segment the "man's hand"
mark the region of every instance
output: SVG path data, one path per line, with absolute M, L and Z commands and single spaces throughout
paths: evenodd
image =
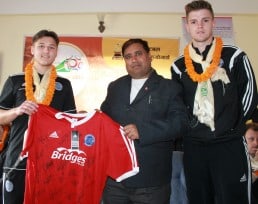
M 126 136 L 131 139 L 133 140 L 138 139 L 139 139 L 139 135 L 136 125 L 132 124 L 130 124 L 123 127 L 123 128 L 125 135 Z
M 38 104 L 32 101 L 29 101 L 27 100 L 23 102 L 19 107 L 15 108 L 15 111 L 17 115 L 20 115 L 25 114 L 30 115 L 36 112 L 38 108 Z

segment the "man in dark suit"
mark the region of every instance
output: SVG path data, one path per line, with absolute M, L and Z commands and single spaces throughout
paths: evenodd
M 184 105 L 181 96 L 181 88 L 168 79 L 164 78 L 157 73 L 151 65 L 152 59 L 147 41 L 140 39 L 130 39 L 122 45 L 122 52 L 128 74 L 110 83 L 108 87 L 106 98 L 101 106 L 101 110 L 123 126 L 125 134 L 134 141 L 140 169 L 138 174 L 119 183 L 109 178 L 106 185 L 103 196 L 103 200 L 105 204 L 118 204 L 137 203 L 160 204 L 168 204 L 170 199 L 171 187 L 170 187 L 172 168 L 172 144 L 174 139 L 183 134 L 188 128 L 188 120 Z

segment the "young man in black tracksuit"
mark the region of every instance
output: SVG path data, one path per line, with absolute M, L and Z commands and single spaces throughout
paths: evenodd
M 192 39 L 192 41 L 185 47 L 183 55 L 176 59 L 171 68 L 173 81 L 175 81 L 183 87 L 184 91 L 184 100 L 188 108 L 191 119 L 192 130 L 184 138 L 184 164 L 188 196 L 190 204 L 246 204 L 250 203 L 250 187 L 251 181 L 250 166 L 248 163 L 248 155 L 244 138 L 246 120 L 250 117 L 257 105 L 257 89 L 254 74 L 246 53 L 242 51 L 236 46 L 224 45 L 221 38 L 213 36 L 212 30 L 215 23 L 213 9 L 209 2 L 201 0 L 197 0 L 190 3 L 185 6 L 186 16 L 186 28 Z
M 55 67 L 52 65 L 57 55 L 59 42 L 59 38 L 55 32 L 43 29 L 37 32 L 32 38 L 31 54 L 33 55 L 32 62 L 28 63 L 23 73 L 10 76 L 7 79 L 0 95 L 0 125 L 11 124 L 9 137 L 3 161 L 3 188 L 2 186 L 3 199 L 2 203 L 15 204 L 22 204 L 23 202 L 25 187 L 26 159 L 20 161 L 19 157 L 22 150 L 24 134 L 28 125 L 29 116 L 38 110 L 38 104 L 48 105 L 58 110 L 74 113 L 76 112 L 76 107 L 71 82 L 67 79 L 57 76 Z

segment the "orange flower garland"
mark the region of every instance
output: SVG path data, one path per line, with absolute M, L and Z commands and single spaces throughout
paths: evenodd
M 189 43 L 189 45 L 185 47 L 184 52 L 185 65 L 186 65 L 187 72 L 191 79 L 195 82 L 202 82 L 206 81 L 211 78 L 211 77 L 216 71 L 219 65 L 221 54 L 223 43 L 221 38 L 217 37 L 216 36 L 216 41 L 215 50 L 213 54 L 212 62 L 210 65 L 203 73 L 199 74 L 195 71 L 192 60 L 189 53 L 189 46 L 191 46 Z
M 25 85 L 26 99 L 32 101 L 37 102 L 34 96 L 33 87 L 33 63 L 31 62 L 30 64 L 29 62 L 25 68 Z M 51 71 L 49 84 L 47 89 L 45 99 L 40 103 L 46 105 L 50 105 L 51 101 L 52 101 L 55 89 L 55 81 L 57 77 L 57 75 L 56 70 L 54 66 L 52 66 Z

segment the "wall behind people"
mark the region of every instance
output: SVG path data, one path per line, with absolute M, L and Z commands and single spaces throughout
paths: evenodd
M 173 38 L 182 38 L 182 31 L 181 18 L 184 14 L 177 13 L 175 14 L 165 13 L 161 14 L 153 13 L 143 13 L 145 14 L 135 13 L 131 14 L 129 13 L 105 14 L 105 23 L 106 29 L 102 35 L 98 30 L 98 21 L 97 14 L 65 14 L 11 15 L 0 15 L 1 34 L 0 41 L 0 88 L 2 88 L 4 81 L 8 75 L 22 71 L 23 61 L 24 41 L 24 37 L 30 35 L 43 28 L 54 30 L 60 35 L 67 36 L 104 36 L 127 37 L 144 37 Z M 251 14 L 247 15 L 241 14 L 230 14 L 233 18 L 233 28 L 235 36 L 235 40 L 236 44 L 246 51 L 253 65 L 257 77 L 258 79 L 258 63 L 257 50 L 258 44 L 257 40 L 258 32 L 258 14 Z M 217 14 L 217 16 L 224 16 L 226 15 L 221 15 Z

